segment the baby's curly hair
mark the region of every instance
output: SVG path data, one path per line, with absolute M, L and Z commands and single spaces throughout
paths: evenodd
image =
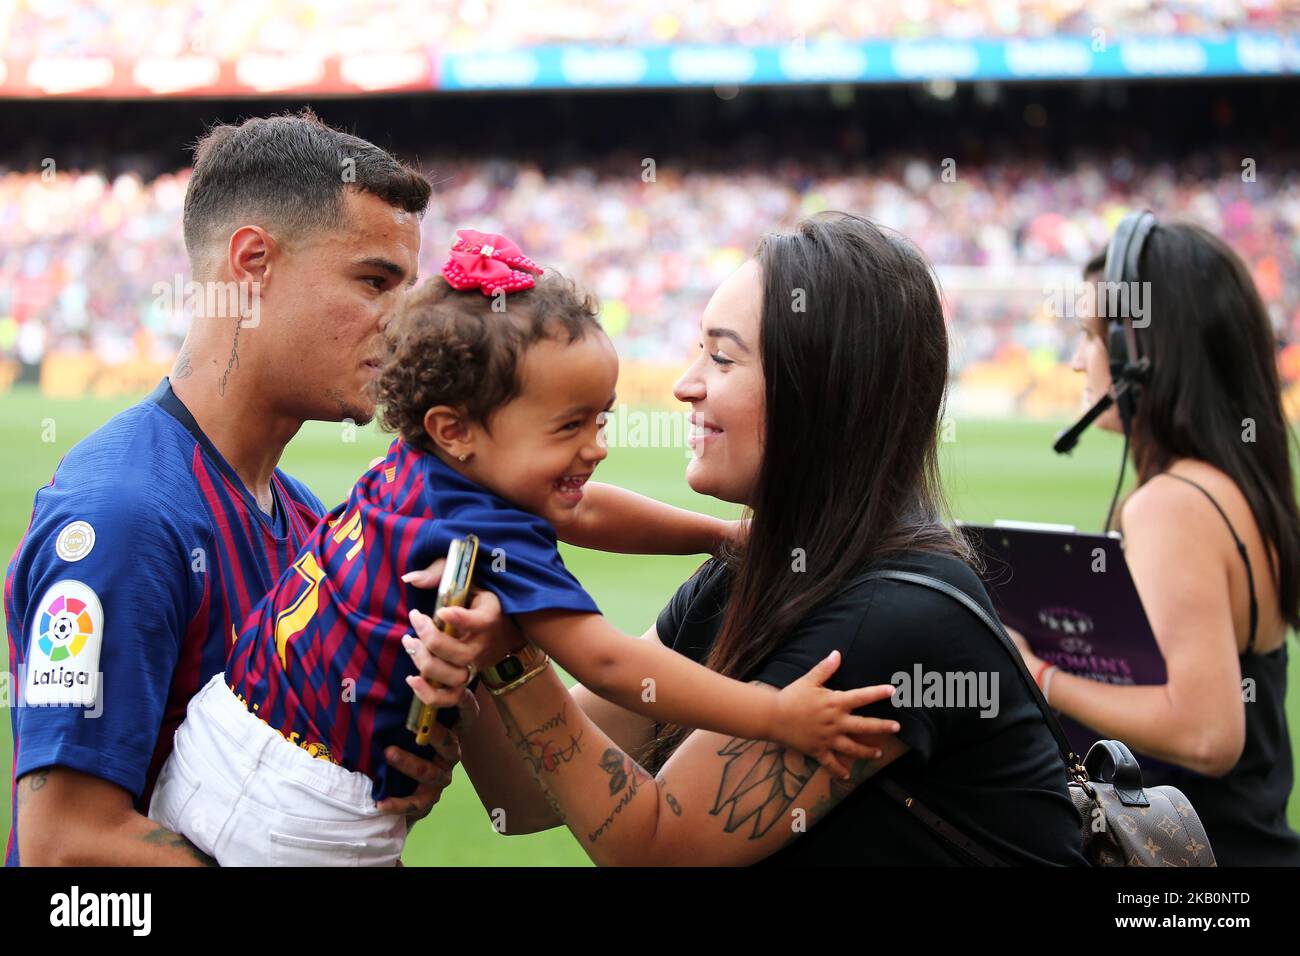
M 387 329 L 385 362 L 376 386 L 377 402 L 382 406 L 381 425 L 414 446 L 432 453 L 433 446 L 423 426 L 427 409 L 443 404 L 464 409 L 471 422 L 487 427 L 490 415 L 520 394 L 519 365 L 528 348 L 546 338 L 570 344 L 600 329 L 598 300 L 574 282 L 549 269 L 531 289 L 508 294 L 504 312 L 493 311 L 493 299 L 476 290 L 457 292 L 440 276 L 433 277 L 405 299 Z

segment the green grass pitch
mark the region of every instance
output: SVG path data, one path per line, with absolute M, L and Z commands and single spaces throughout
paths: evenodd
M 1115 436 L 1090 432 L 1070 459 L 1051 453 L 1050 442 L 1061 423 L 959 420 L 946 429 L 942 453 L 943 469 L 954 516 L 971 522 L 1005 518 L 1069 523 L 1086 530 L 1100 527 L 1116 476 L 1121 443 Z M 64 452 L 130 401 L 51 400 L 23 387 L 0 397 L 0 446 L 5 449 L 6 466 L 0 470 L 0 546 L 7 564 L 27 524 L 35 490 L 46 483 Z M 404 857 L 407 865 L 584 865 L 587 858 L 566 830 L 509 839 L 495 834 L 462 769 L 457 769 L 454 782 L 430 816 L 414 829 Z M 615 625 L 638 635 L 649 627 L 668 597 L 700 561 L 698 557 L 609 556 L 565 547 L 565 560 Z M 309 423 L 290 445 L 282 466 L 309 485 L 329 507 L 341 500 L 371 459 L 385 449 L 389 438 L 372 426 L 350 434 L 339 424 Z M 731 517 L 737 508 L 691 493 L 683 478 L 686 454 L 681 448 L 613 448 L 595 477 L 683 506 Z M 1288 708 L 1293 728 L 1300 728 L 1300 669 L 1292 659 Z M 0 725 L 0 766 L 10 767 L 10 723 L 7 715 Z M 8 786 L 0 792 L 0 819 L 9 822 Z M 1300 825 L 1300 800 L 1293 798 L 1289 814 L 1293 825 Z

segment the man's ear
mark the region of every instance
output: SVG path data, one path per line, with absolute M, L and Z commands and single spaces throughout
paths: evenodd
M 464 411 L 447 405 L 438 405 L 427 410 L 423 420 L 424 429 L 434 446 L 457 460 L 464 461 L 474 452 L 474 432 Z
M 263 228 L 253 225 L 246 225 L 238 228 L 231 234 L 227 251 L 227 266 L 234 281 L 242 283 L 253 283 L 264 284 L 269 281 L 272 262 L 279 249 L 277 242 Z

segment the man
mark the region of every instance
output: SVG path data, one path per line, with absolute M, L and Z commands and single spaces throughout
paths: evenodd
M 199 865 L 209 861 L 190 844 L 146 818 L 151 790 L 190 698 L 209 676 L 223 669 L 234 630 L 289 564 L 324 509 L 310 490 L 276 468 L 284 448 L 305 420 L 369 422 L 375 410 L 370 385 L 377 370 L 383 330 L 404 290 L 415 283 L 419 245 L 418 221 L 431 195 L 428 180 L 371 143 L 329 128 L 308 112 L 214 127 L 198 142 L 184 209 L 184 237 L 199 295 L 194 297 L 194 321 L 171 374 L 146 400 L 120 414 L 72 449 L 36 498 L 29 528 L 9 566 L 5 586 L 10 659 L 21 681 L 20 704 L 12 712 L 14 746 L 13 823 L 7 851 L 7 865 Z M 444 735 L 438 764 L 392 752 L 393 766 L 422 783 L 413 797 L 379 806 L 414 818 L 428 812 L 449 780 L 456 747 L 454 736 Z

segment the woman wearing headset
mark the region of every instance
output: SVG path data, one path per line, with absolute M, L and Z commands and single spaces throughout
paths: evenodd
M 1165 685 L 1115 686 L 1071 675 L 1041 661 L 1020 641 L 1022 652 L 1053 707 L 1097 732 L 1174 766 L 1174 770 L 1144 772 L 1146 784 L 1172 783 L 1185 793 L 1203 821 L 1220 865 L 1300 865 L 1300 836 L 1289 828 L 1285 814 L 1293 780 L 1292 755 L 1285 714 L 1287 629 L 1300 625 L 1300 524 L 1276 362 L 1277 347 L 1264 306 L 1246 267 L 1228 246 L 1201 227 L 1183 224 L 1157 225 L 1148 212 L 1124 221 L 1110 250 L 1111 265 L 1101 255 L 1087 265 L 1084 278 L 1148 282 L 1147 313 L 1137 325 L 1095 315 L 1084 321 L 1072 368 L 1085 374 L 1085 400 L 1091 403 L 1112 390 L 1111 352 L 1120 348 L 1140 384 L 1096 420 L 1100 427 L 1126 434 L 1138 481 L 1119 511 L 1127 562 L 1167 666 Z

